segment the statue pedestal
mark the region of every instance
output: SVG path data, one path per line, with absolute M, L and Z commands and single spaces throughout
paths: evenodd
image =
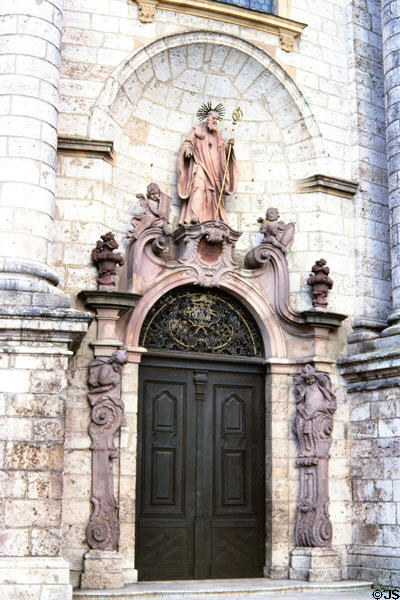
M 106 588 L 120 588 L 124 586 L 124 579 L 122 567 L 123 561 L 123 556 L 115 551 L 91 550 L 84 555 L 84 571 L 81 577 L 81 588 L 103 589 Z
M 296 580 L 303 580 L 311 582 L 323 582 L 336 581 L 342 579 L 340 556 L 337 551 L 331 548 L 319 547 L 297 547 L 292 550 L 290 557 L 290 565 L 289 578 Z

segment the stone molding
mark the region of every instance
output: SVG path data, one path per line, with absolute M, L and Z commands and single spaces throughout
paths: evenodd
M 57 344 L 67 344 L 71 351 L 76 352 L 87 332 L 88 326 L 93 318 L 92 314 L 71 309 L 53 309 L 30 306 L 18 307 L 6 306 L 0 308 L 0 339 L 9 342 L 41 342 Z M 58 350 L 53 353 L 58 354 Z
M 279 36 L 282 50 L 288 52 L 292 51 L 295 38 L 299 36 L 307 25 L 296 21 L 275 15 L 247 9 L 230 4 L 219 3 L 211 0 L 135 0 L 138 5 L 139 18 L 142 23 L 152 23 L 156 8 L 188 14 L 251 28 L 274 34 Z
M 318 174 L 302 179 L 296 181 L 296 192 L 300 194 L 320 192 L 345 198 L 352 198 L 356 193 L 358 188 L 358 184 L 359 183 L 339 178 Z
M 58 137 L 57 152 L 67 156 L 82 156 L 90 158 L 102 159 L 113 165 L 114 159 L 113 142 L 111 141 L 96 140 L 80 137 Z

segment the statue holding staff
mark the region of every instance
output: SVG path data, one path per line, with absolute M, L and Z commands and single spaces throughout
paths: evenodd
M 187 136 L 180 149 L 178 159 L 178 194 L 183 203 L 179 220 L 179 225 L 201 223 L 210 220 L 219 220 L 227 223 L 225 207 L 222 198 L 222 194 L 230 195 L 236 192 L 238 173 L 238 168 L 233 147 L 234 141 L 233 136 L 226 144 L 217 128 L 217 122 L 222 119 L 224 112 L 222 103 L 213 108 L 209 102 L 202 105 L 197 114 L 201 124 L 195 126 Z

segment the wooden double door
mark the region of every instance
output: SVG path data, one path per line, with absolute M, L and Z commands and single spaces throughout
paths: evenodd
M 263 574 L 265 547 L 265 456 L 264 379 L 261 365 L 236 361 L 228 362 L 173 358 L 155 356 L 145 358 L 140 368 L 138 443 L 136 566 L 141 580 L 259 577 Z

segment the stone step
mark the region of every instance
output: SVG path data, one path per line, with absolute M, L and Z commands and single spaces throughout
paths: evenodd
M 256 600 L 279 598 L 283 597 L 287 600 L 348 600 L 372 600 L 371 582 L 349 581 L 344 581 L 324 583 L 312 583 L 291 580 L 275 581 L 259 578 L 253 579 L 219 580 L 152 582 L 144 582 L 128 585 L 121 589 L 91 590 L 74 590 L 73 600 L 109 600 L 113 599 L 124 600 L 190 600 Z

